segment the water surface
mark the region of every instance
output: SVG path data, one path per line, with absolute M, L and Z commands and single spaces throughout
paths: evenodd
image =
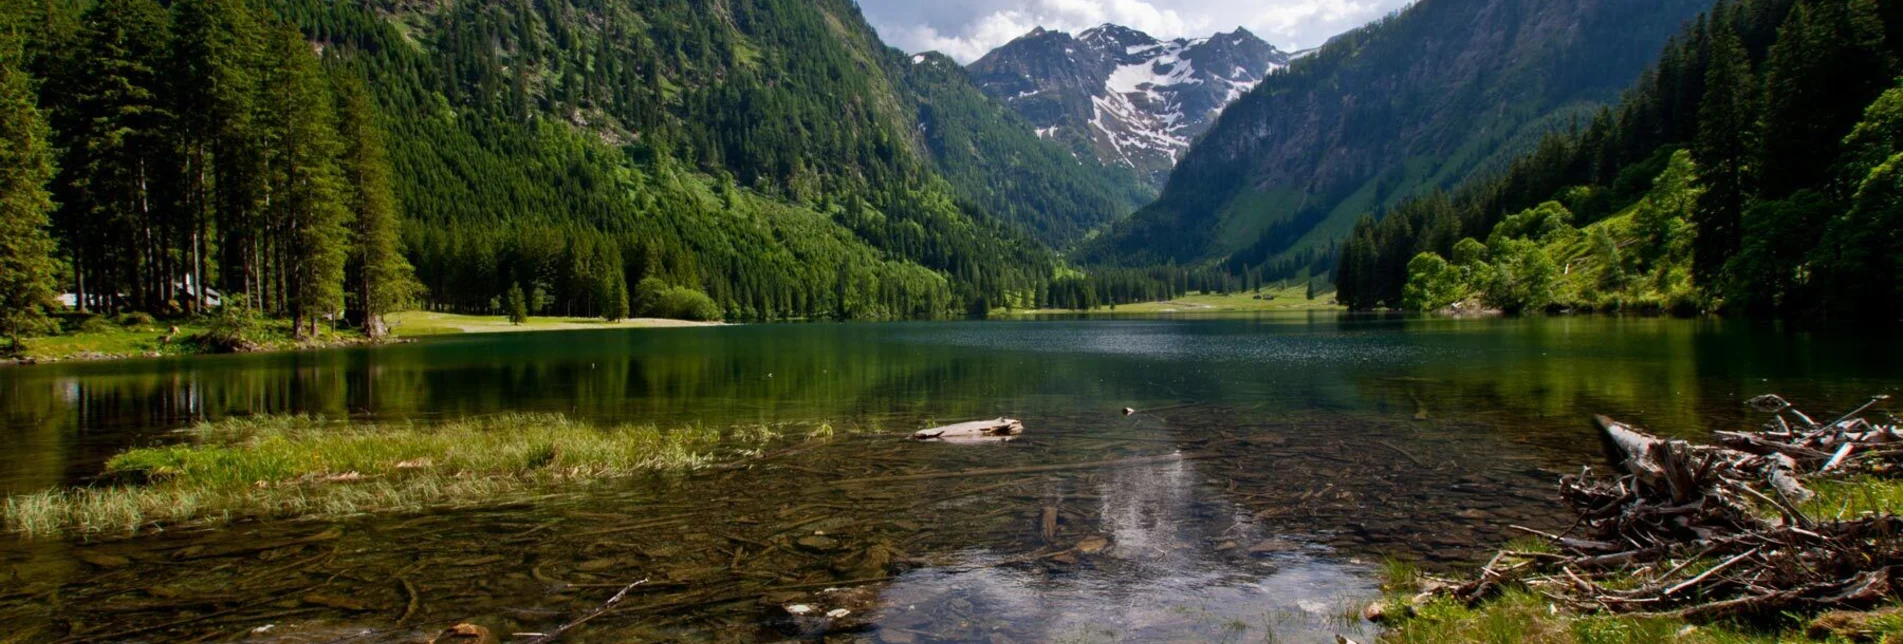
M 1557 528 L 1552 483 L 1597 455 L 1588 417 L 1601 412 L 1681 437 L 1755 422 L 1742 400 L 1773 391 L 1820 413 L 1856 405 L 1875 393 L 1903 394 L 1903 343 L 1890 329 L 1797 327 L 1718 320 L 1587 318 L 1448 320 L 1296 313 L 1237 318 L 779 325 L 465 336 L 373 349 L 52 365 L 0 370 L 0 429 L 11 448 L 0 459 L 0 492 L 84 484 L 117 449 L 169 440 L 171 430 L 199 420 L 274 412 L 417 422 L 512 411 L 553 411 L 603 422 L 766 426 L 784 435 L 743 467 L 607 482 L 497 505 L 430 512 L 181 529 L 137 537 L 26 541 L 0 536 L 0 621 L 46 636 L 112 640 L 404 641 L 466 619 L 507 633 L 545 631 L 583 614 L 629 583 L 647 578 L 618 609 L 565 636 L 566 641 L 697 641 L 803 637 L 849 626 L 866 641 L 1314 640 L 1365 631 L 1351 611 L 1373 591 L 1375 564 L 1389 556 L 1451 566 L 1516 535 L 1510 527 Z M 908 444 L 902 434 L 930 424 L 996 416 L 1023 418 L 1028 434 L 1009 445 Z M 1129 460 L 1136 464 L 920 479 L 921 475 Z M 788 616 L 790 603 L 850 612 L 837 620 Z M 804 439 L 820 423 L 838 429 L 830 440 Z

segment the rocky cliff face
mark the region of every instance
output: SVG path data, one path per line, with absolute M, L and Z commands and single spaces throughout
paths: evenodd
M 1129 167 L 1158 188 L 1180 157 L 1227 105 L 1246 94 L 1271 71 L 1287 65 L 1292 57 L 1243 29 L 1199 39 L 1160 40 L 1130 28 L 1107 24 L 1075 34 L 1037 29 L 976 61 L 968 68 L 985 93 L 1005 103 L 1031 122 L 1039 136 L 1067 144 L 1078 155 L 1092 155 L 1104 163 Z

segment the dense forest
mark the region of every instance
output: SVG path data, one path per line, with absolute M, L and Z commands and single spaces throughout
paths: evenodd
M 617 317 L 646 314 L 745 319 L 939 317 L 1003 305 L 1037 306 L 1062 266 L 1052 249 L 1129 210 L 1142 195 L 1129 178 L 1041 141 L 1009 110 L 989 100 L 946 58 L 906 56 L 882 45 L 849 1 L 748 0 L 707 8 L 680 0 L 440 3 L 176 0 L 5 0 L 4 51 L 8 149 L 6 248 L 8 310 L 6 332 L 44 332 L 51 294 L 69 292 L 78 311 L 194 315 L 223 302 L 244 303 L 310 331 L 324 320 L 380 330 L 379 313 L 410 305 L 455 312 L 500 313 L 516 304 L 535 314 Z
M 11 8 L 0 48 L 0 73 L 6 76 L 9 159 L 7 234 L 9 333 L 17 337 L 45 326 L 44 307 L 58 281 L 68 281 L 78 309 L 197 313 L 218 299 L 211 284 L 274 315 L 288 317 L 301 333 L 315 332 L 320 320 L 346 313 L 374 335 L 383 329 L 378 316 L 408 301 L 414 281 L 397 245 L 399 222 L 382 134 L 361 79 L 348 68 L 321 66 L 303 35 L 285 22 L 248 18 L 227 2 L 183 0 L 166 9 L 154 3 L 107 0 L 78 13 L 55 4 Z M 58 243 L 56 256 L 41 238 L 48 225 Z
M 1689 26 L 1665 48 L 1657 64 L 1613 107 L 1563 134 L 1552 136 L 1504 173 L 1410 202 L 1360 222 L 1343 247 L 1338 270 L 1339 298 L 1348 306 L 1436 309 L 1468 301 L 1508 310 L 1718 310 L 1756 314 L 1818 314 L 1883 318 L 1903 311 L 1903 177 L 1903 90 L 1897 78 L 1903 42 L 1903 3 L 1866 0 L 1727 0 Z

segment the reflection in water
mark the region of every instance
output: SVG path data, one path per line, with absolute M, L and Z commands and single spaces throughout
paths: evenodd
M 1093 488 L 1097 498 L 1095 516 L 1081 523 L 1097 526 L 1115 546 L 1086 571 L 982 567 L 962 574 L 935 567 L 903 576 L 884 595 L 894 605 L 880 618 L 881 632 L 889 638 L 893 630 L 930 636 L 931 611 L 918 606 L 962 605 L 979 620 L 1034 641 L 1154 641 L 1173 638 L 1320 641 L 1360 631 L 1354 600 L 1374 594 L 1366 566 L 1329 560 L 1324 553 L 1290 551 L 1248 560 L 1221 557 L 1261 538 L 1244 513 L 1222 499 L 1196 493 L 1202 479 L 1191 461 L 1179 461 L 1157 466 L 1107 470 Z M 998 555 L 967 551 L 960 555 L 970 562 L 996 561 Z
M 892 605 L 877 610 L 871 637 L 888 641 L 1015 641 L 1207 639 L 1312 641 L 1359 628 L 1340 614 L 1371 588 L 1368 563 L 1389 555 L 1442 563 L 1466 560 L 1509 537 L 1508 524 L 1553 528 L 1551 482 L 1596 454 L 1585 417 L 1606 412 L 1681 436 L 1752 419 L 1740 403 L 1756 393 L 1779 391 L 1808 409 L 1841 409 L 1879 393 L 1903 394 L 1899 335 L 1830 333 L 1714 321 L 1596 318 L 1464 321 L 1299 314 L 1242 319 L 777 326 L 506 335 L 447 339 L 378 349 L 40 366 L 0 370 L 0 429 L 10 449 L 0 463 L 0 492 L 82 483 L 124 446 L 172 439 L 169 430 L 199 419 L 271 412 L 426 421 L 502 411 L 553 411 L 611 423 L 827 423 L 861 432 L 739 469 L 608 483 L 495 508 L 180 530 L 132 539 L 24 541 L 0 537 L 0 622 L 49 639 L 145 628 L 181 613 L 219 616 L 163 632 L 165 640 L 231 636 L 270 622 L 285 641 L 322 641 L 368 631 L 367 641 L 399 641 L 450 620 L 475 619 L 501 631 L 550 629 L 633 579 L 652 577 L 629 608 L 598 620 L 577 640 L 754 639 L 795 633 L 779 605 L 835 583 L 867 584 Z M 915 445 L 895 435 L 932 423 L 1002 415 L 1025 419 L 1026 437 L 1006 446 Z M 1173 454 L 1179 461 L 1006 476 L 877 482 L 899 476 Z M 1078 553 L 1088 537 L 1106 538 L 1103 552 Z M 1113 411 L 1124 406 L 1158 410 L 1126 418 Z

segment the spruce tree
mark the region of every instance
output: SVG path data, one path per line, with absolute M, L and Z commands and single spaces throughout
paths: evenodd
M 216 231 L 228 238 L 225 282 L 243 288 L 245 238 L 255 201 L 251 181 L 257 174 L 251 163 L 257 156 L 248 144 L 256 83 L 257 47 L 256 20 L 242 3 L 222 0 L 180 0 L 171 6 L 174 36 L 167 68 L 167 104 L 175 115 L 175 136 L 182 159 L 180 206 L 186 240 L 183 244 L 193 290 L 188 301 L 194 310 L 205 306 L 207 286 L 218 278 Z
M 528 320 L 528 301 L 519 281 L 511 285 L 504 298 L 503 305 L 509 322 L 513 325 L 520 325 Z
M 168 21 L 163 9 L 151 0 L 104 0 L 84 13 L 75 54 L 62 71 L 63 99 L 54 113 L 65 153 L 62 204 L 56 223 L 71 245 L 77 292 L 81 299 L 153 310 L 169 276 L 158 274 L 166 201 L 160 193 L 172 146 L 166 139 L 169 115 L 159 95 L 163 84 L 157 63 L 164 59 Z
M 1707 287 L 1718 284 L 1725 262 L 1739 251 L 1740 221 L 1751 191 L 1752 154 L 1755 148 L 1756 100 L 1757 92 L 1744 46 L 1729 21 L 1715 21 L 1704 97 L 1698 112 L 1699 128 L 1691 151 L 1699 169 L 1698 183 L 1704 191 L 1697 202 L 1693 217 L 1696 228 L 1694 248 L 1693 276 L 1696 283 Z
M 332 75 L 332 85 L 338 99 L 338 121 L 344 149 L 340 161 L 346 194 L 346 202 L 353 216 L 351 253 L 346 271 L 350 286 L 348 318 L 372 338 L 380 338 L 387 329 L 382 316 L 409 304 L 417 289 L 412 266 L 402 253 L 399 231 L 401 215 L 393 190 L 392 173 L 382 134 L 375 121 L 375 110 L 361 81 L 351 72 L 338 68 Z
M 280 303 L 300 335 L 314 335 L 320 318 L 342 312 L 344 271 L 349 245 L 350 211 L 344 207 L 344 192 L 338 169 L 339 148 L 332 99 L 311 46 L 297 29 L 284 24 L 273 29 L 269 37 L 263 74 L 260 120 L 265 141 L 270 225 L 282 232 L 272 240 L 276 245 L 276 281 L 281 284 Z
M 1872 3 L 1867 0 L 1807 0 L 1794 7 L 1781 28 L 1766 65 L 1761 132 L 1760 185 L 1763 198 L 1782 199 L 1803 188 L 1819 186 L 1839 153 L 1841 140 L 1861 118 L 1863 108 L 1891 85 L 1893 64 L 1883 44 L 1883 27 Z M 1855 186 L 1843 186 L 1834 197 L 1846 197 Z
M 46 308 L 54 304 L 56 267 L 53 257 L 55 248 L 47 229 L 52 203 L 46 186 L 53 176 L 48 128 L 36 105 L 34 89 L 25 70 L 21 44 L 0 31 L 0 330 L 10 341 L 10 351 L 17 354 L 24 349 L 22 337 L 41 329 L 47 325 Z

